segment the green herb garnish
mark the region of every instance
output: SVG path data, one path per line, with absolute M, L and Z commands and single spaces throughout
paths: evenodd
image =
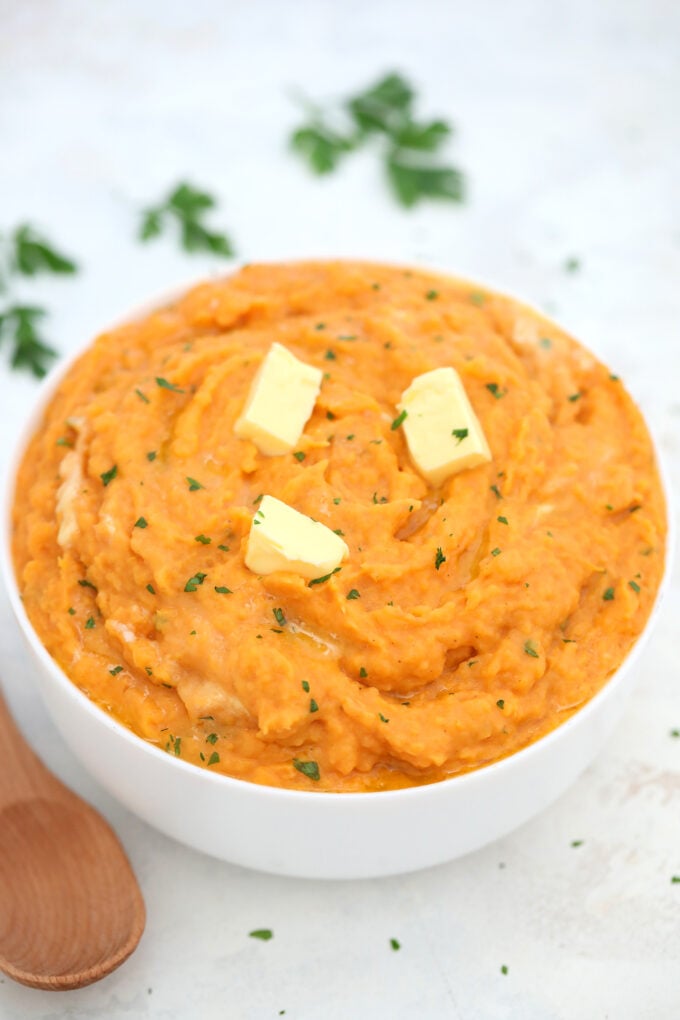
M 383 723 L 389 723 L 389 718 L 387 718 L 381 713 L 378 714 L 380 719 Z
M 186 583 L 184 590 L 186 592 L 195 592 L 198 586 L 202 585 L 207 575 L 206 573 L 195 573 Z
M 308 583 L 308 587 L 310 587 L 327 582 L 333 575 L 341 570 L 341 567 L 336 567 L 334 570 L 325 575 L 312 579 Z
M 183 394 L 185 391 L 179 387 L 162 377 L 156 377 L 155 380 L 158 387 L 169 391 L 175 393 Z
M 146 459 L 150 462 L 152 462 L 156 459 L 157 455 L 157 451 L 149 451 L 146 455 Z
M 290 140 L 292 147 L 316 174 L 327 174 L 335 170 L 342 159 L 350 153 L 373 143 L 379 143 L 379 150 L 394 195 L 403 206 L 410 207 L 423 199 L 438 198 L 459 202 L 463 200 L 463 177 L 458 169 L 435 162 L 435 157 L 451 134 L 451 126 L 445 120 L 416 121 L 413 110 L 415 93 L 410 83 L 399 74 L 391 73 L 340 105 L 345 121 L 336 128 L 337 112 L 328 113 L 305 101 L 309 121 L 293 133 Z
M 503 710 L 505 706 L 505 702 L 504 699 L 498 699 L 496 703 L 497 707 L 502 710 Z
M 314 781 L 319 781 L 320 777 L 320 773 L 318 763 L 315 761 L 305 761 L 295 758 L 292 763 L 295 769 Z
M 286 618 L 282 609 L 277 607 L 272 610 L 275 618 L 277 622 L 281 627 L 285 626 L 286 622 Z
M 115 666 L 110 669 L 109 670 L 110 675 L 115 676 L 119 674 L 123 670 L 123 666 L 119 665 Z
M 446 562 L 446 558 L 441 547 L 437 547 L 435 559 L 435 566 L 436 570 L 439 570 L 442 564 Z
M 492 550 L 491 551 L 491 555 L 494 557 L 498 557 L 496 556 L 500 555 L 502 550 L 497 547 Z
M 359 677 L 363 679 L 368 677 L 368 674 L 366 669 L 362 666 L 359 671 Z
M 401 946 L 400 942 L 395 938 L 390 938 L 390 944 L 392 951 L 396 951 L 400 950 Z
M 310 690 L 310 686 L 308 681 L 304 680 L 301 683 L 302 689 L 308 694 Z
M 90 616 L 87 620 L 85 624 L 85 628 L 88 629 L 93 629 L 95 626 L 95 621 L 94 617 Z
M 188 476 L 185 477 L 189 487 L 189 491 L 194 491 L 205 488 L 202 484 L 196 480 Z
M 318 705 L 315 699 L 311 698 L 313 699 L 310 699 L 310 704 L 309 711 L 310 713 L 314 713 L 318 711 Z
M 346 596 L 346 600 L 354 600 L 360 598 L 360 592 L 356 589 L 351 589 Z
M 105 472 L 100 475 L 101 481 L 105 487 L 109 485 L 111 481 L 115 479 L 117 475 L 117 465 L 114 465 L 112 468 Z
M 213 196 L 192 186 L 186 182 L 182 182 L 159 204 L 148 208 L 143 213 L 139 233 L 140 240 L 147 241 L 160 235 L 163 231 L 168 221 L 174 221 L 179 229 L 181 245 L 186 252 L 205 251 L 218 256 L 228 258 L 234 256 L 234 250 L 231 240 L 227 234 L 209 230 L 204 223 L 205 214 L 216 206 L 216 201 Z
M 533 642 L 531 639 L 527 639 L 524 644 L 524 650 L 526 654 L 534 658 L 539 658 L 539 654 L 535 647 Z
M 210 766 L 220 762 L 220 756 L 217 751 L 213 751 L 210 756 L 207 763 L 209 767 Z
M 391 430 L 395 430 L 399 428 L 403 423 L 408 416 L 408 412 L 404 408 L 398 416 L 398 417 L 393 420 L 391 424 Z
M 488 383 L 486 385 L 487 390 L 493 395 L 496 400 L 500 399 L 505 396 L 507 392 L 507 388 L 501 390 L 498 383 L 494 382 Z
M 226 586 L 214 586 L 215 592 L 221 594 L 230 594 L 234 592 Z
M 145 529 L 148 527 L 148 523 L 146 519 L 142 516 L 137 519 L 134 526 L 141 529 Z
M 199 543 L 204 545 L 211 544 L 212 539 L 209 537 L 202 534 L 196 535 L 194 540 Z
M 604 601 L 610 601 L 614 600 L 615 596 L 615 589 L 612 587 L 608 587 L 604 592 L 602 596 Z
M 458 446 L 468 435 L 470 431 L 466 428 L 460 428 L 456 429 L 453 429 L 451 434 L 456 438 Z
M 294 458 L 300 462 L 304 461 L 306 457 L 306 453 L 302 451 L 297 451 L 293 453 Z
M 268 929 L 257 929 L 249 932 L 249 937 L 258 939 L 263 941 L 267 941 L 273 938 L 273 934 L 272 930 Z

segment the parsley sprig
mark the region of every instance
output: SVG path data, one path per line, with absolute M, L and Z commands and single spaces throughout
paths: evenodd
M 76 263 L 57 249 L 29 224 L 21 224 L 7 237 L 0 234 L 0 292 L 9 292 L 10 286 L 16 276 L 32 277 L 43 274 L 73 275 L 77 270 Z M 12 368 L 28 371 L 39 379 L 44 376 L 57 353 L 40 335 L 40 322 L 47 314 L 46 309 L 38 305 L 17 303 L 9 300 L 7 304 L 0 308 L 0 345 L 7 341 L 11 344 L 10 363 Z
M 180 182 L 162 202 L 143 211 L 139 232 L 139 239 L 145 242 L 157 237 L 163 233 L 168 223 L 174 221 L 179 230 L 180 242 L 185 251 L 192 252 L 206 251 L 224 258 L 232 258 L 235 253 L 233 243 L 227 234 L 211 230 L 205 224 L 204 219 L 207 212 L 216 207 L 216 199 L 210 194 L 195 187 L 187 182 Z
M 420 121 L 414 115 L 416 93 L 410 82 L 400 74 L 391 72 L 374 84 L 327 111 L 306 101 L 307 122 L 293 132 L 290 141 L 293 150 L 299 154 L 313 172 L 321 175 L 331 173 L 348 154 L 373 143 L 377 147 L 394 197 L 405 207 L 412 207 L 422 200 L 437 198 L 460 203 L 464 198 L 463 175 L 459 170 L 440 161 L 439 153 L 452 134 L 452 126 L 446 120 L 438 119 Z

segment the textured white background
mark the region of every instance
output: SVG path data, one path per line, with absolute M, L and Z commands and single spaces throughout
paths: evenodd
M 559 318 L 621 374 L 654 423 L 676 486 L 680 481 L 680 8 L 676 0 L 524 0 L 310 1 L 128 0 L 0 0 L 0 230 L 29 218 L 78 256 L 84 271 L 72 281 L 43 281 L 22 288 L 23 297 L 50 305 L 52 339 L 66 353 L 142 299 L 219 268 L 214 260 L 181 255 L 168 240 L 144 248 L 134 242 L 137 209 L 183 176 L 210 187 L 223 203 L 215 222 L 229 226 L 244 260 L 312 255 L 368 256 L 434 263 L 517 291 Z M 133 859 L 148 906 L 148 929 L 139 949 L 124 968 L 96 986 L 72 993 L 41 993 L 0 981 L 0 1018 L 220 1018 L 318 1020 L 440 1020 L 673 1020 L 680 1015 L 680 887 L 670 877 L 680 873 L 680 743 L 669 731 L 680 724 L 680 675 L 677 646 L 680 587 L 678 571 L 624 720 L 596 763 L 554 807 L 512 836 L 465 859 L 408 877 L 349 884 L 313 883 L 260 876 L 202 857 L 164 838 L 118 806 L 82 772 L 40 706 L 3 594 L 0 598 L 0 664 L 8 698 L 24 730 L 52 768 L 111 819 Z M 463 208 L 434 206 L 403 213 L 388 197 L 373 157 L 360 155 L 328 181 L 315 180 L 286 152 L 285 138 L 299 116 L 289 94 L 297 87 L 318 98 L 345 94 L 393 67 L 415 78 L 425 114 L 444 114 L 458 125 L 450 155 L 469 175 L 469 200 Z M 1 461 L 35 390 L 32 381 L 10 374 L 0 364 Z M 269 944 L 247 938 L 255 926 L 275 929 Z M 565 274 L 564 260 L 579 256 L 582 272 Z M 401 952 L 390 951 L 389 937 L 401 939 Z

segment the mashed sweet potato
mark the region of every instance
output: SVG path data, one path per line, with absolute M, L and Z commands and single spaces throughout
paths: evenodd
M 99 337 L 63 377 L 20 466 L 14 509 L 14 557 L 24 606 L 48 651 L 78 687 L 142 738 L 196 765 L 258 783 L 310 790 L 378 790 L 438 780 L 507 756 L 560 724 L 591 697 L 621 663 L 647 620 L 663 570 L 666 508 L 645 423 L 618 378 L 554 325 L 512 300 L 442 276 L 369 264 L 308 263 L 248 266 L 235 275 L 196 287 L 177 302 Z M 401 393 L 422 372 L 449 364 L 458 371 L 488 440 L 494 460 L 458 474 L 433 491 L 413 466 L 400 428 L 392 428 Z M 267 457 L 232 431 L 258 365 L 274 340 L 325 373 L 315 410 L 294 453 Z M 351 553 L 339 572 L 317 585 L 285 571 L 260 578 L 245 567 L 243 550 L 260 495 L 270 493 L 342 535 Z

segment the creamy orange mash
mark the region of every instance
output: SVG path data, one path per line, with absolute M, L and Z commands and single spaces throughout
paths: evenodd
M 47 649 L 77 686 L 136 734 L 190 763 L 253 782 L 307 790 L 378 790 L 439 780 L 507 756 L 560 724 L 596 692 L 623 660 L 647 619 L 662 575 L 666 524 L 663 496 L 645 423 L 618 378 L 552 323 L 508 298 L 438 275 L 370 264 L 313 263 L 248 266 L 233 276 L 198 286 L 173 304 L 100 336 L 63 377 L 20 466 L 14 509 L 14 557 L 24 606 Z M 430 488 L 410 459 L 401 427 L 392 428 L 401 394 L 416 376 L 442 365 L 458 370 L 494 458 Z M 233 431 L 259 364 L 275 340 L 324 373 L 319 397 L 295 452 L 266 457 Z M 243 563 L 247 536 L 262 493 L 272 495 L 342 535 L 351 552 L 339 571 L 317 585 L 286 571 L 259 577 Z

